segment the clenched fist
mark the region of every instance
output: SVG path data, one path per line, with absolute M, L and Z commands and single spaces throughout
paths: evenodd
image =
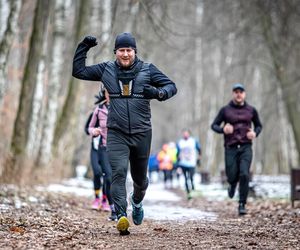
M 148 99 L 153 99 L 158 98 L 158 89 L 154 87 L 150 86 L 144 86 L 143 93 L 145 98 Z
M 233 126 L 231 125 L 232 124 L 226 123 L 223 129 L 224 134 L 232 134 L 234 130 Z
M 247 132 L 247 138 L 250 140 L 254 140 L 252 139 L 256 138 L 256 134 L 252 129 L 248 129 L 250 130 Z
M 82 42 L 88 46 L 90 48 L 96 46 L 98 44 L 96 40 L 96 37 L 90 36 L 86 36 Z

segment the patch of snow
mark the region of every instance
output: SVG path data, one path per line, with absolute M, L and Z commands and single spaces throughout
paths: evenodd
M 155 201 L 172 201 L 177 202 L 175 201 L 180 201 L 181 198 L 174 193 L 168 190 L 165 190 L 163 184 L 161 183 L 157 183 L 159 184 L 150 184 L 148 189 L 147 190 L 145 198 L 145 201 L 149 201 L 148 200 L 152 202 Z
M 59 193 L 69 193 L 80 196 L 86 196 L 88 197 L 93 195 L 93 191 L 94 190 L 85 188 L 73 186 L 68 186 L 61 184 L 50 184 L 49 186 L 45 187 L 37 187 L 37 190 L 41 191 L 45 191 Z
M 19 198 L 15 198 L 14 203 L 16 209 L 20 209 L 22 207 L 22 203 Z
M 93 186 L 93 182 L 89 179 L 73 178 L 71 179 L 63 180 L 61 184 L 51 184 L 46 187 L 41 186 L 37 186 L 36 189 L 39 191 L 46 191 L 60 193 L 70 193 L 75 195 L 82 196 L 90 197 L 94 195 Z
M 2 211 L 6 211 L 11 209 L 11 207 L 9 205 L 5 204 L 0 204 L 0 210 Z
M 28 199 L 31 203 L 37 203 L 38 201 L 38 199 L 37 198 L 33 196 L 29 196 Z
M 182 221 L 195 220 L 206 220 L 213 221 L 217 218 L 216 214 L 208 212 L 204 212 L 200 210 L 191 208 L 186 208 L 178 206 L 166 206 L 162 204 L 158 204 L 156 205 L 146 205 L 144 206 L 145 214 L 145 218 L 156 220 L 178 220 Z

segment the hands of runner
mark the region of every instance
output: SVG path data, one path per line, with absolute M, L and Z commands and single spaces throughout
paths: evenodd
M 226 123 L 223 129 L 224 134 L 232 134 L 234 130 L 233 126 L 231 125 L 232 124 Z
M 252 139 L 256 138 L 256 133 L 252 130 L 254 129 L 250 128 L 247 133 L 247 138 L 250 140 L 254 140 Z
M 86 36 L 82 42 L 88 46 L 90 48 L 96 46 L 98 44 L 96 40 L 96 37 L 90 36 Z
M 92 135 L 95 137 L 100 135 L 101 131 L 101 129 L 99 128 L 94 128 L 92 131 Z

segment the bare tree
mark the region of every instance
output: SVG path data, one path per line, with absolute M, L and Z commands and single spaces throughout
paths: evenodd
M 294 28 L 295 23 L 299 22 L 300 13 L 299 8 L 299 1 L 258 1 L 256 2 L 259 12 L 260 21 L 262 29 L 262 34 L 265 40 L 267 48 L 268 48 L 273 66 L 275 75 L 281 88 L 288 119 L 293 129 L 298 153 L 298 161 L 300 158 L 300 107 L 298 94 L 299 92 L 299 84 L 294 83 L 289 74 L 290 70 L 289 67 L 293 68 L 293 65 L 290 64 L 289 57 L 294 57 L 294 53 L 299 50 L 299 43 L 293 43 L 298 40 L 299 34 Z
M 53 19 L 53 40 L 51 53 L 50 72 L 49 76 L 48 95 L 45 115 L 43 119 L 42 118 L 43 126 L 41 145 L 37 161 L 37 165 L 43 165 L 48 164 L 52 157 L 52 145 L 54 136 L 55 126 L 57 120 L 58 104 L 59 91 L 60 91 L 61 76 L 63 69 L 63 54 L 65 34 L 66 24 L 66 8 L 71 6 L 67 6 L 67 2 L 63 0 L 55 0 L 55 13 Z
M 26 155 L 26 151 L 31 119 L 33 99 L 35 91 L 37 78 L 37 74 L 40 60 L 42 55 L 44 32 L 46 32 L 46 25 L 48 20 L 49 6 L 49 0 L 38 0 L 36 7 L 34 21 L 34 25 L 31 37 L 30 44 L 30 50 L 28 55 L 28 59 L 25 67 L 25 71 L 24 76 L 22 82 L 22 86 L 19 103 L 19 106 L 14 126 L 14 129 L 11 146 L 11 149 L 15 157 L 24 156 Z
M 68 86 L 68 90 L 61 114 L 59 116 L 56 125 L 53 142 L 53 148 L 56 153 L 57 151 L 58 143 L 64 134 L 67 130 L 71 123 L 72 117 L 77 118 L 73 115 L 75 111 L 77 97 L 79 86 L 76 82 L 75 78 L 71 77 Z M 88 22 L 91 0 L 85 1 L 81 0 L 79 1 L 78 10 L 76 27 L 76 32 L 74 37 L 73 46 L 75 49 L 75 46 L 85 33 L 85 29 Z
M 7 82 L 7 72 L 6 74 L 8 57 L 13 39 L 16 32 L 17 26 L 17 20 L 19 15 L 21 4 L 21 0 L 12 0 L 7 3 L 11 6 L 10 7 L 9 15 L 6 21 L 6 29 L 4 32 L 3 38 L 0 43 L 0 107 L 1 109 L 2 100 L 5 93 L 5 90 Z M 3 21 L 2 19 L 1 22 Z

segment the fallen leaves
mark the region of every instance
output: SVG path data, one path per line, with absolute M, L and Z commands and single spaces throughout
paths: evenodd
M 216 221 L 206 221 L 200 220 L 183 222 L 167 221 L 159 222 L 146 219 L 142 225 L 136 227 L 131 222 L 130 235 L 125 237 L 120 237 L 115 227 L 115 222 L 107 221 L 108 213 L 94 211 L 89 209 L 90 200 L 83 198 L 76 198 L 68 196 L 42 192 L 42 194 L 34 190 L 23 188 L 21 193 L 10 188 L 1 188 L 0 205 L 4 199 L 6 207 L 0 211 L 0 249 L 41 249 L 45 248 L 58 249 L 163 249 L 274 249 L 300 249 L 299 235 L 300 229 L 300 207 L 292 209 L 288 201 L 258 200 L 251 202 L 247 205 L 248 215 L 240 218 L 237 214 L 237 204 L 233 201 L 208 201 L 202 198 L 195 198 L 189 201 L 184 200 L 178 204 L 184 207 L 188 206 L 206 211 L 214 211 L 218 216 Z M 27 206 L 21 206 L 18 210 L 14 205 L 14 201 L 17 197 L 22 204 L 27 202 Z M 147 210 L 144 211 L 147 217 Z
M 160 227 L 156 227 L 152 229 L 155 231 L 162 232 L 167 232 L 168 230 L 164 228 Z
M 26 230 L 25 229 L 25 228 L 17 226 L 12 226 L 8 229 L 12 232 L 17 233 L 24 234 Z

